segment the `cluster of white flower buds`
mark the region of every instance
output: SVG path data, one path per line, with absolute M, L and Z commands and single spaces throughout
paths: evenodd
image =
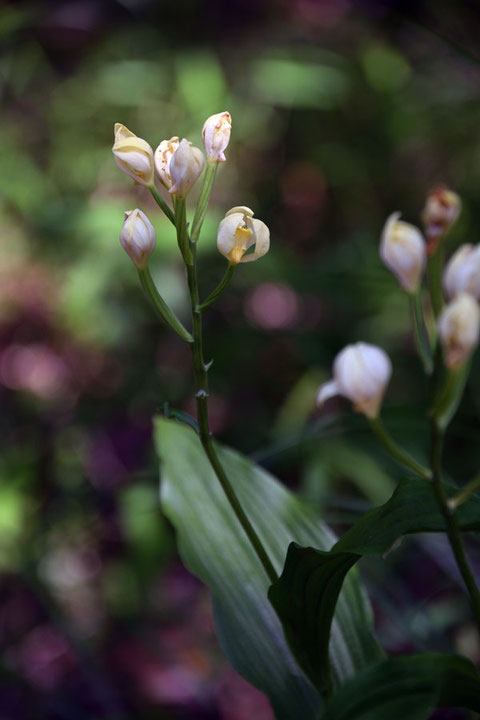
M 205 163 L 204 156 L 200 149 L 194 146 L 185 138 L 180 141 L 178 135 L 166 140 L 162 140 L 154 152 L 148 142 L 137 136 L 118 122 L 114 129 L 115 138 L 112 150 L 118 167 L 138 184 L 146 186 L 153 191 L 156 177 L 172 197 L 183 200 L 202 173 Z M 268 228 L 262 221 L 253 218 L 253 210 L 239 205 L 227 212 L 218 229 L 217 248 L 228 260 L 231 265 L 254 261 L 268 252 L 270 241 Z M 155 245 L 155 231 L 145 214 L 139 210 L 127 212 L 121 235 L 121 243 L 135 264 L 141 269 L 145 268 Z M 208 164 L 213 166 L 226 161 L 225 151 L 230 141 L 232 123 L 230 114 L 225 111 L 211 116 L 204 123 L 202 133 L 203 143 Z
M 380 256 L 383 262 L 396 277 L 404 291 L 413 296 L 420 292 L 428 255 L 436 250 L 439 241 L 458 217 L 461 205 L 459 196 L 443 187 L 435 189 L 429 195 L 422 215 L 427 241 L 418 227 L 401 220 L 399 211 L 392 213 L 388 218 L 381 233 Z M 461 246 L 452 256 L 444 271 L 443 286 L 448 302 L 439 315 L 437 323 L 438 336 L 442 347 L 445 364 L 451 370 L 457 370 L 463 367 L 480 340 L 480 247 L 467 244 Z M 383 396 L 392 372 L 391 361 L 380 347 L 360 342 L 346 347 L 336 356 L 333 367 L 333 379 L 320 387 L 317 396 L 317 404 L 321 405 L 332 396 L 341 395 L 351 400 L 356 410 L 373 419 L 378 416 Z
M 436 252 L 440 240 L 458 217 L 461 206 L 460 198 L 454 192 L 442 187 L 434 190 L 428 195 L 425 207 L 422 215 L 427 241 L 417 227 L 399 220 L 400 212 L 393 213 L 387 220 L 382 233 L 380 245 L 380 256 L 385 264 L 397 278 L 405 291 L 413 295 L 419 293 L 428 255 Z M 443 279 L 443 285 L 449 304 L 444 307 L 438 319 L 438 335 L 444 351 L 444 356 L 447 367 L 454 369 L 463 366 L 478 342 L 479 328 L 478 308 L 477 303 L 480 299 L 480 248 L 468 244 L 460 247 L 454 254 L 446 266 Z

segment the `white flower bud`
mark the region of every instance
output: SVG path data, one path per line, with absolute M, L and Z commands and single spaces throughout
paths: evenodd
M 169 167 L 172 185 L 169 190 L 170 194 L 174 194 L 179 198 L 185 198 L 203 170 L 204 162 L 204 158 L 201 150 L 195 147 L 186 139 L 182 139 L 172 156 Z
M 480 327 L 480 312 L 477 301 L 470 295 L 462 292 L 443 309 L 438 319 L 438 330 L 443 349 L 446 366 L 452 369 L 458 369 L 464 364 L 478 343 Z
M 458 248 L 449 261 L 445 269 L 443 281 L 445 291 L 448 297 L 452 298 L 463 292 L 470 294 L 480 301 L 480 245 L 476 247 L 470 244 L 465 244 Z
M 228 259 L 230 264 L 235 265 L 241 262 L 250 262 L 256 260 L 268 252 L 270 244 L 270 235 L 268 227 L 262 221 L 253 218 L 254 213 L 250 208 L 243 206 L 237 206 L 228 211 L 219 225 L 217 237 L 217 246 L 219 251 Z M 250 247 L 254 247 L 253 253 L 244 254 Z
M 381 348 L 367 343 L 360 342 L 346 347 L 336 356 L 333 367 L 333 379 L 320 387 L 317 396 L 317 404 L 321 405 L 328 399 L 336 395 L 342 395 L 353 402 L 355 410 L 364 414 L 369 418 L 374 418 L 378 416 L 384 393 L 391 376 L 392 368 L 389 357 Z
M 205 121 L 202 132 L 202 136 L 208 162 L 213 164 L 226 161 L 224 151 L 229 143 L 232 125 L 231 115 L 226 111 L 211 116 Z
M 425 207 L 422 214 L 422 218 L 428 240 L 435 244 L 439 237 L 449 229 L 456 220 L 461 210 L 461 201 L 459 196 L 445 187 L 441 186 L 431 191 L 427 197 Z
M 399 220 L 400 216 L 398 211 L 389 216 L 382 232 L 380 246 L 380 257 L 384 263 L 398 279 L 403 289 L 409 293 L 414 293 L 418 290 L 426 263 L 426 246 L 422 234 L 415 226 Z
M 179 138 L 175 136 L 168 140 L 163 140 L 156 149 L 154 155 L 155 169 L 160 180 L 164 187 L 168 190 L 172 187 L 172 180 L 170 172 L 170 164 L 173 156 L 179 145 Z
M 147 265 L 150 257 L 155 248 L 156 242 L 156 235 L 155 230 L 148 218 L 141 210 L 137 209 L 125 212 L 125 220 L 120 235 L 120 242 L 122 246 L 132 260 L 139 269 L 144 269 Z
M 154 161 L 153 150 L 147 142 L 137 136 L 120 123 L 116 123 L 114 127 L 115 140 L 112 149 L 116 163 L 120 169 L 132 178 L 139 184 L 149 187 L 153 186 L 154 182 Z

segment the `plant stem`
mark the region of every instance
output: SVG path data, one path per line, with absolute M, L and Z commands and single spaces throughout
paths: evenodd
M 472 608 L 477 626 L 480 633 L 480 593 L 468 561 L 460 530 L 448 502 L 442 481 L 441 470 L 441 461 L 445 431 L 433 419 L 431 425 L 432 429 L 431 452 L 432 486 L 437 502 L 445 520 L 447 535 L 458 567 L 468 591 Z
M 163 199 L 154 186 L 150 187 L 150 191 L 156 202 L 162 210 L 173 225 L 175 225 L 175 215 L 171 209 Z
M 143 269 L 138 268 L 138 274 L 143 288 L 154 308 L 162 319 L 185 341 L 191 343 L 193 342 L 193 338 L 158 292 L 147 265 L 147 267 Z
M 185 198 L 177 198 L 174 200 L 175 210 L 175 221 L 177 233 L 177 242 L 183 258 L 186 265 L 190 267 L 193 263 L 193 257 L 187 230 L 186 211 L 186 203 Z
M 456 412 L 461 401 L 470 370 L 470 362 L 466 361 L 462 367 L 455 369 L 447 368 L 446 373 L 437 372 L 437 387 L 440 386 L 439 392 L 434 397 L 431 411 L 431 415 L 438 427 L 445 430 Z M 443 357 L 440 353 L 436 359 L 438 363 L 443 363 Z
M 422 477 L 426 479 L 431 479 L 431 473 L 429 469 L 421 465 L 400 447 L 394 441 L 386 429 L 379 417 L 369 419 L 370 424 L 375 435 L 386 451 L 398 462 Z
M 200 439 L 206 454 L 231 507 L 247 536 L 270 581 L 275 582 L 278 578 L 276 571 L 260 539 L 245 513 L 235 492 L 217 455 L 209 427 L 208 412 L 208 367 L 205 363 L 203 354 L 202 314 L 199 308 L 199 295 L 196 265 L 196 246 L 192 244 L 191 249 L 193 257 L 193 264 L 186 266 L 192 309 L 193 331 L 193 339 L 192 350 L 195 380 L 197 410 Z
M 480 475 L 477 475 L 474 479 L 467 484 L 464 488 L 454 496 L 448 499 L 448 505 L 451 511 L 453 511 L 462 504 L 466 501 L 473 495 L 480 490 Z
M 228 286 L 235 270 L 236 266 L 229 263 L 226 271 L 223 277 L 218 285 L 212 293 L 208 296 L 204 302 L 198 305 L 197 309 L 202 312 L 214 303 L 220 296 Z
M 199 198 L 197 204 L 192 225 L 191 235 L 191 239 L 193 243 L 197 242 L 205 216 L 210 196 L 218 167 L 218 163 L 207 163 L 207 165 Z
M 436 319 L 442 310 L 443 302 L 442 279 L 443 258 L 444 254 L 443 243 L 440 242 L 432 251 L 428 256 L 427 265 L 427 272 L 433 311 Z
M 423 314 L 421 292 L 420 288 L 416 293 L 409 296 L 412 314 L 412 318 L 414 327 L 417 349 L 422 361 L 424 369 L 426 374 L 431 375 L 433 368 L 431 348 L 426 329 Z

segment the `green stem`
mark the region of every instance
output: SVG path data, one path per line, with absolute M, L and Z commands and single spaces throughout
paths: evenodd
M 188 267 L 193 264 L 193 256 L 190 241 L 187 230 L 186 211 L 186 203 L 185 198 L 176 198 L 174 202 L 175 208 L 175 219 L 177 234 L 177 241 L 185 263 Z
M 454 496 L 448 499 L 448 505 L 451 511 L 453 511 L 466 501 L 472 496 L 480 490 L 480 475 L 478 475 L 469 483 L 458 493 Z
M 207 165 L 199 198 L 197 204 L 192 225 L 191 234 L 191 240 L 194 244 L 197 242 L 205 216 L 210 196 L 218 167 L 218 163 L 207 163 Z
M 440 242 L 436 248 L 428 255 L 427 268 L 427 272 L 433 311 L 436 319 L 441 312 L 443 305 L 442 275 L 444 252 L 443 243 Z
M 390 455 L 401 464 L 414 472 L 418 475 L 426 479 L 431 479 L 431 473 L 429 469 L 421 465 L 401 448 L 397 445 L 388 432 L 379 417 L 369 419 L 370 424 L 374 433 L 381 444 Z
M 417 349 L 422 361 L 424 369 L 426 374 L 431 375 L 433 368 L 432 353 L 428 336 L 425 325 L 423 313 L 421 293 L 421 288 L 416 293 L 409 296 L 416 341 Z
M 184 340 L 190 343 L 193 343 L 193 338 L 161 296 L 158 291 L 148 268 L 138 269 L 140 281 L 145 292 L 149 298 L 154 308 L 162 319 Z
M 204 362 L 203 349 L 202 316 L 199 306 L 199 295 L 196 265 L 196 247 L 192 244 L 193 264 L 187 266 L 187 275 L 192 307 L 193 333 L 192 351 L 194 370 L 198 421 L 200 440 L 211 465 L 232 509 L 249 540 L 269 579 L 272 583 L 279 579 L 275 569 L 260 539 L 245 513 L 237 496 L 218 457 L 213 443 L 213 439 L 209 428 L 208 411 L 208 365 Z
M 437 373 L 437 387 L 443 379 L 443 384 L 438 392 L 435 396 L 431 412 L 431 416 L 436 423 L 442 430 L 446 429 L 457 410 L 464 392 L 470 369 L 470 362 L 466 361 L 463 366 L 457 369 L 451 369 L 447 368 L 444 381 L 440 369 Z M 438 353 L 435 360 L 438 364 L 443 363 L 442 353 Z
M 156 202 L 173 225 L 175 225 L 175 216 L 173 212 L 158 192 L 156 188 L 153 186 L 150 187 L 150 191 Z
M 204 302 L 198 305 L 197 309 L 202 312 L 214 303 L 221 295 L 228 286 L 235 270 L 236 266 L 229 263 L 226 271 L 223 277 L 218 285 L 212 293 L 208 296 Z
M 441 460 L 443 447 L 444 431 L 433 419 L 432 424 L 431 458 L 432 480 L 432 486 L 437 502 L 445 520 L 447 535 L 458 567 L 466 586 L 477 626 L 480 633 L 480 593 L 468 561 L 461 534 L 457 524 L 452 510 L 449 506 L 441 476 Z

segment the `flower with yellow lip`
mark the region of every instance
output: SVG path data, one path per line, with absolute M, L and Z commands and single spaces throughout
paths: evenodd
M 236 206 L 227 212 L 224 219 L 220 222 L 217 237 L 217 248 L 228 260 L 231 265 L 235 265 L 241 262 L 250 262 L 256 260 L 268 252 L 270 244 L 270 235 L 268 227 L 261 221 L 253 218 L 254 213 L 250 208 L 243 206 Z M 246 254 L 247 250 L 253 246 L 253 252 Z
M 170 164 L 173 156 L 179 145 L 179 139 L 177 135 L 167 140 L 163 140 L 156 149 L 154 155 L 155 169 L 160 180 L 164 187 L 168 190 L 172 187 L 172 179 L 170 171 Z
M 116 163 L 121 170 L 132 178 L 139 184 L 149 187 L 154 186 L 154 157 L 152 148 L 146 141 L 138 137 L 121 123 L 116 123 L 114 127 L 115 140 L 112 149 Z

